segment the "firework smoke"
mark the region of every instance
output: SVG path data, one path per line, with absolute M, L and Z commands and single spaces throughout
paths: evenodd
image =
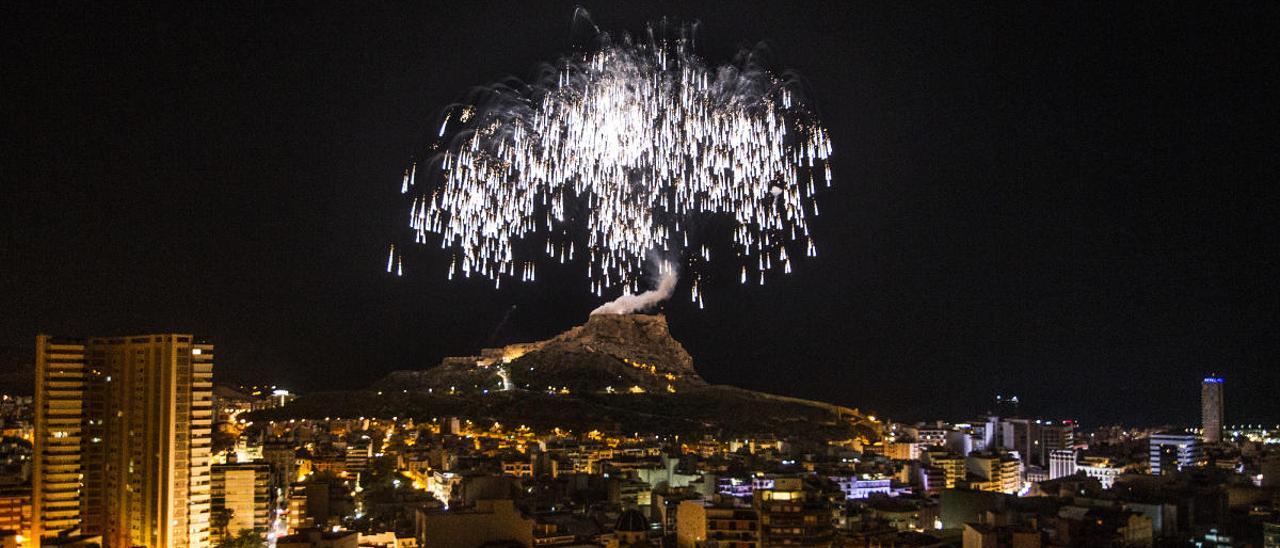
M 656 288 L 637 294 L 628 293 L 624 288 L 624 294 L 614 300 L 604 304 L 592 311 L 590 315 L 605 314 L 628 314 L 646 311 L 655 307 L 659 303 L 671 297 L 674 292 L 678 277 L 674 269 L 664 271 L 660 276 L 659 282 Z
M 645 258 L 654 253 L 678 257 L 686 270 L 710 261 L 710 252 L 697 229 L 706 217 L 723 216 L 733 221 L 734 253 L 723 260 L 740 262 L 744 284 L 749 276 L 763 285 L 768 270 L 790 273 L 792 256 L 817 254 L 809 230 L 809 218 L 818 214 L 813 196 L 818 186 L 831 185 L 830 142 L 825 131 L 799 102 L 790 81 L 776 78 L 744 54 L 733 64 L 710 68 L 691 51 L 691 39 L 657 39 L 651 31 L 645 43 L 604 38 L 593 52 L 562 60 L 539 81 L 520 86 L 493 86 L 478 103 L 448 109 L 432 157 L 406 170 L 401 191 L 414 194 L 409 221 L 419 244 L 435 233 L 453 256 L 447 276 L 483 275 L 499 286 L 504 277 L 536 280 L 536 246 L 547 260 L 565 262 L 585 259 L 587 280 L 596 296 L 621 285 L 625 299 L 649 306 L 657 295 L 669 296 L 675 285 L 674 268 L 665 269 L 657 289 L 636 296 Z M 702 303 L 695 276 L 693 299 Z M 418 186 L 424 176 L 435 183 Z

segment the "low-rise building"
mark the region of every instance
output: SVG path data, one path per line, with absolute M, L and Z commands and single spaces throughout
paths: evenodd
M 759 512 L 754 509 L 738 507 L 730 505 L 712 505 L 700 500 L 687 500 L 681 502 L 677 510 L 676 523 L 676 540 L 678 548 L 761 547 L 761 529 Z
M 355 531 L 329 531 L 313 528 L 303 530 L 294 534 L 281 537 L 276 540 L 276 548 L 358 548 L 358 542 L 359 534 Z
M 439 511 L 418 510 L 415 521 L 415 534 L 420 548 L 472 548 L 486 543 L 513 542 L 525 546 L 532 546 L 534 542 L 534 520 L 526 517 L 516 509 L 512 500 L 480 500 L 471 507 Z
M 0 488 L 0 531 L 9 531 L 13 533 L 12 540 L 15 546 L 22 547 L 31 545 L 32 504 L 31 497 L 31 489 L 28 487 Z

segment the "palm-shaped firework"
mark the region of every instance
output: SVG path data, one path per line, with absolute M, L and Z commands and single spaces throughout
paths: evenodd
M 616 285 L 635 292 L 646 264 L 656 256 L 663 273 L 712 259 L 706 245 L 689 246 L 690 234 L 705 216 L 732 218 L 734 247 L 743 283 L 760 281 L 771 271 L 790 272 L 793 254 L 816 254 L 807 219 L 818 213 L 814 195 L 818 186 L 829 186 L 831 145 L 826 132 L 796 98 L 795 85 L 757 66 L 751 55 L 742 55 L 735 64 L 711 68 L 692 52 L 689 39 L 656 40 L 651 31 L 645 42 L 604 38 L 591 52 L 564 59 L 534 84 L 490 88 L 482 101 L 447 110 L 433 157 L 409 167 L 401 190 L 413 194 L 409 223 L 419 243 L 439 234 L 441 247 L 454 253 L 448 275 L 483 275 L 499 286 L 504 276 L 531 282 L 536 276 L 536 255 L 559 262 L 584 261 L 591 290 L 599 296 Z M 691 298 L 701 301 L 696 279 Z

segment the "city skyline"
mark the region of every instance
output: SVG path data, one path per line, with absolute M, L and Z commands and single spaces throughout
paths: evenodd
M 728 11 L 714 4 L 659 5 L 587 6 L 600 26 L 642 32 L 643 22 L 667 16 L 702 21 L 701 55 L 720 61 L 746 43 L 766 42 L 778 66 L 796 68 L 832 133 L 837 180 L 813 228 L 823 252 L 790 277 L 768 286 L 738 288 L 736 270 L 712 273 L 706 310 L 678 298 L 663 305 L 673 329 L 709 380 L 911 417 L 972 415 L 1001 394 L 1018 394 L 1030 413 L 1100 423 L 1199 424 L 1198 379 L 1215 370 L 1227 379 L 1226 423 L 1276 421 L 1277 367 L 1275 252 L 1264 236 L 1274 229 L 1274 156 L 1264 153 L 1275 108 L 1250 68 L 1275 56 L 1266 29 L 1274 14 L 1259 5 L 1222 15 L 1191 7 L 1155 13 L 1136 7 L 921 8 L 814 3 L 790 11 L 759 3 Z M 24 76 L 10 83 L 17 141 L 4 157 L 6 177 L 1 307 L 24 312 L 0 319 L 0 345 L 28 349 L 35 332 L 122 334 L 158 330 L 202 333 L 219 342 L 219 366 L 229 379 L 271 370 L 274 382 L 306 392 L 367 384 L 395 369 L 424 369 L 481 347 L 546 338 L 579 323 L 603 300 L 585 296 L 578 276 L 541 275 L 536 285 L 494 291 L 488 283 L 444 280 L 445 259 L 418 254 L 400 279 L 383 272 L 387 240 L 402 227 L 398 189 L 406 157 L 437 125 L 439 112 L 474 84 L 527 76 L 536 63 L 573 49 L 580 33 L 568 4 L 506 7 L 500 14 L 439 20 L 429 8 L 319 9 L 300 19 L 290 9 L 267 7 L 246 25 L 234 13 L 10 7 L 17 30 L 6 38 L 5 72 Z M 1225 15 L 1235 26 L 1209 25 Z
M 1280 548 L 1280 245 L 1279 130 L 1280 4 L 950 3 L 737 0 L 238 4 L 56 3 L 16 1 L 0 4 L 0 181 L 0 548 L 709 548 L 844 547 L 1020 548 L 1226 546 Z

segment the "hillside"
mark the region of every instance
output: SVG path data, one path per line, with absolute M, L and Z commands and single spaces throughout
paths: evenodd
M 559 428 L 686 435 L 757 436 L 838 440 L 876 437 L 874 424 L 855 409 L 707 383 L 698 374 L 688 353 L 670 334 L 665 316 L 640 314 L 614 315 L 592 315 L 587 322 L 548 340 L 483 350 L 478 355 L 446 358 L 438 366 L 424 370 L 394 372 L 364 391 L 330 392 L 305 396 L 284 408 L 257 413 L 258 419 L 321 418 L 341 415 L 347 417 L 413 417 L 426 420 L 446 416 L 524 425 L 541 429 Z M 508 378 L 511 390 L 501 389 Z

